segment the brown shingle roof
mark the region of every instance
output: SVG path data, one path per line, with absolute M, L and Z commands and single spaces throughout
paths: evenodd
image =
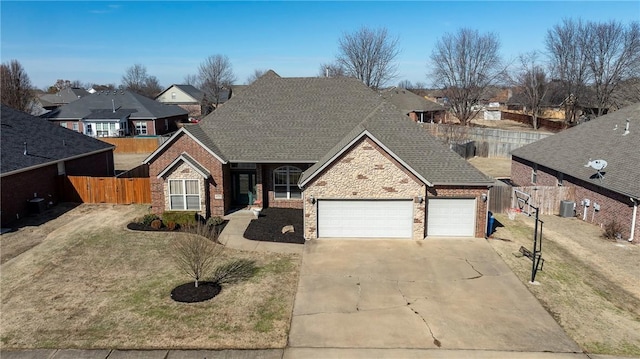
M 482 185 L 492 182 L 444 145 L 406 117 L 394 106 L 382 100 L 380 96 L 357 80 L 350 78 L 282 78 L 273 71 L 269 71 L 237 96 L 233 96 L 227 103 L 206 117 L 197 125 L 202 132 L 197 137 L 216 145 L 217 153 L 231 162 L 302 162 L 311 163 L 320 161 L 333 151 L 338 151 L 341 144 L 360 133 L 362 129 L 367 130 L 407 164 L 429 181 L 435 183 L 471 183 Z

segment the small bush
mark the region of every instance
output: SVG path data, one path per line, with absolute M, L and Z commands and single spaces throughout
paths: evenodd
M 155 219 L 157 220 L 153 220 L 150 225 L 152 228 L 157 230 L 161 228 L 162 226 L 162 221 L 159 219 Z
M 159 219 L 159 217 L 155 214 L 146 214 L 142 219 L 140 223 L 141 223 L 146 226 L 151 226 L 151 223 L 154 221 Z
M 178 227 L 178 225 L 174 222 L 172 221 L 168 221 L 166 225 L 168 230 L 173 231 L 177 229 Z
M 207 225 L 210 226 L 216 226 L 221 224 L 224 223 L 224 219 L 223 218 L 218 216 L 213 216 L 215 217 L 210 217 L 207 221 Z
M 611 220 L 611 221 L 604 225 L 604 233 L 601 235 L 605 238 L 609 240 L 614 240 L 614 241 L 619 238 L 623 229 L 623 226 L 619 223 L 614 220 Z
M 167 211 L 162 214 L 162 218 L 165 223 L 171 222 L 175 222 L 177 224 L 181 226 L 189 226 L 194 225 L 198 222 L 199 218 L 196 212 L 192 211 Z

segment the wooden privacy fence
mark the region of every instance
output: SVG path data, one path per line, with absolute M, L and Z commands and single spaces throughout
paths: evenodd
M 554 214 L 556 215 L 560 213 L 560 202 L 564 200 L 575 201 L 575 187 L 569 187 L 540 186 L 518 187 L 506 186 L 495 186 L 490 189 L 489 204 L 489 211 L 496 213 L 508 213 L 509 208 L 519 208 L 517 198 L 514 194 L 514 189 L 531 195 L 529 204 L 539 208 L 541 214 Z
M 151 203 L 150 178 L 126 178 L 104 177 L 64 176 L 61 191 L 65 201 L 73 202 L 92 203 L 133 204 L 147 204 Z
M 146 138 L 142 137 L 128 138 L 110 138 L 107 137 L 99 139 L 103 141 L 116 146 L 114 153 L 150 153 L 155 151 L 159 146 L 163 141 L 164 143 L 163 137 L 150 137 Z

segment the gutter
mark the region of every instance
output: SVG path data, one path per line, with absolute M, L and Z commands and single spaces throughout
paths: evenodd
M 638 206 L 638 200 L 633 198 L 630 198 L 630 199 L 634 206 L 633 209 L 632 220 L 630 232 L 630 236 L 628 240 L 630 242 L 634 241 L 636 222 Z
M 24 168 L 7 172 L 1 173 L 0 177 L 4 177 L 28 171 L 55 164 L 62 162 L 73 160 L 84 157 L 100 153 L 114 150 L 116 146 L 111 146 L 111 147 L 104 149 L 94 151 L 70 157 L 44 163 Z

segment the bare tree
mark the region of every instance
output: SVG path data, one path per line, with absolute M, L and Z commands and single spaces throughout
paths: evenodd
M 538 117 L 540 116 L 542 104 L 548 91 L 548 82 L 547 73 L 544 67 L 537 62 L 538 52 L 534 51 L 519 56 L 520 63 L 520 67 L 513 79 L 513 84 L 521 89 L 525 100 L 525 104 L 527 111 L 532 115 L 532 128 L 538 130 Z
M 228 57 L 224 55 L 212 55 L 205 59 L 199 66 L 198 77 L 200 88 L 206 95 L 211 103 L 217 107 L 220 102 L 222 93 L 225 89 L 229 89 L 232 84 L 237 80 L 233 72 L 231 63 Z
M 494 84 L 503 72 L 501 67 L 502 63 L 499 54 L 500 43 L 496 34 L 489 33 L 481 34 L 476 30 L 464 28 L 453 34 L 447 33 L 437 42 L 430 57 L 433 66 L 432 77 L 435 85 L 442 88 L 450 104 L 453 114 L 459 119 L 460 123 L 466 125 L 480 111 L 476 107 L 485 89 Z
M 184 76 L 183 83 L 187 85 L 197 86 L 198 80 L 197 75 L 193 74 L 189 74 Z
M 580 20 L 576 21 L 569 19 L 564 19 L 562 23 L 554 26 L 551 30 L 548 30 L 546 37 L 546 46 L 550 59 L 551 70 L 554 78 L 559 79 L 564 93 L 565 120 L 569 123 L 574 123 L 577 119 L 580 102 L 584 102 L 584 97 L 586 93 L 586 85 L 588 74 L 588 66 L 586 57 L 583 46 L 585 42 L 583 38 L 585 30 L 584 25 Z
M 397 87 L 407 89 L 413 89 L 414 87 L 414 85 L 410 82 L 412 81 L 407 80 L 403 80 L 398 83 Z
M 344 34 L 339 41 L 339 53 L 335 61 L 345 70 L 346 75 L 360 79 L 366 86 L 376 89 L 380 88 L 390 81 L 397 77 L 397 66 L 395 60 L 399 53 L 398 46 L 399 38 L 390 36 L 386 28 L 371 29 L 367 27 L 362 27 L 356 32 L 349 34 Z
M 148 75 L 146 67 L 141 64 L 135 64 L 128 68 L 122 78 L 122 82 L 121 87 L 123 88 L 150 98 L 154 97 L 163 90 L 157 78 L 153 76 Z
M 171 248 L 171 253 L 178 268 L 195 280 L 195 287 L 198 287 L 200 281 L 214 272 L 222 253 L 224 247 L 217 245 L 212 241 L 197 235 L 191 235 L 174 239 Z
M 345 68 L 337 62 L 331 63 L 322 63 L 319 68 L 318 75 L 320 77 L 328 77 L 332 78 L 339 77 L 345 77 L 347 76 Z
M 26 72 L 20 63 L 14 59 L 0 65 L 0 93 L 1 103 L 18 110 L 26 112 L 30 112 L 35 97 L 33 91 L 31 82 Z
M 268 71 L 269 70 L 261 69 L 255 69 L 248 77 L 246 81 L 247 86 L 248 85 L 253 83 L 254 82 Z
M 590 79 L 593 84 L 598 109 L 597 116 L 603 115 L 606 108 L 610 107 L 612 95 L 621 82 L 637 75 L 640 69 L 640 26 L 638 22 L 634 22 L 627 28 L 619 22 L 611 21 L 601 23 L 589 22 L 585 25 L 582 43 L 583 49 L 590 72 Z

